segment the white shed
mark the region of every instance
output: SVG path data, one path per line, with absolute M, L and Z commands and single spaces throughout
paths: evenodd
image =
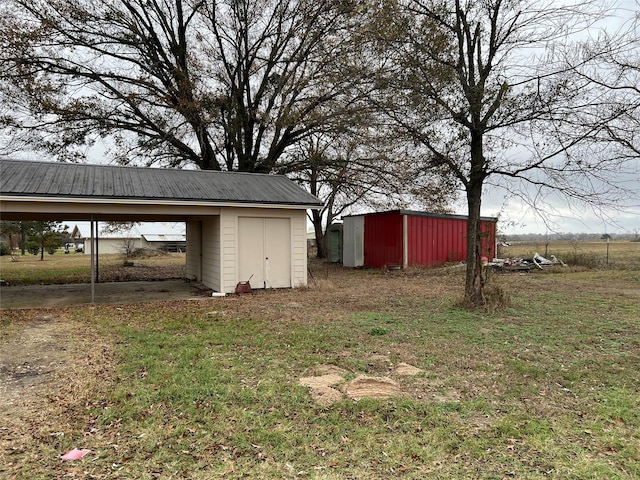
M 216 291 L 228 293 L 233 292 L 237 283 L 250 279 L 253 288 L 297 287 L 307 284 L 306 209 L 320 208 L 322 204 L 318 199 L 284 176 L 213 171 L 165 169 L 7 160 L 0 160 L 0 215 L 7 220 L 105 221 L 151 221 L 182 222 L 186 224 L 187 247 L 186 274 L 189 279 L 198 281 Z

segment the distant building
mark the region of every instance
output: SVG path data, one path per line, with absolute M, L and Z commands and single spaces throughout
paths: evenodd
M 99 224 L 97 237 L 98 241 L 98 246 L 97 250 L 99 254 L 106 254 L 123 253 L 140 249 L 152 249 L 173 252 L 186 252 L 186 235 L 185 222 L 146 222 L 133 225 L 130 229 L 126 228 L 116 232 L 103 232 L 104 224 Z M 79 253 L 91 253 L 91 234 L 89 225 L 79 224 L 74 226 L 71 234 L 74 244 L 74 250 Z

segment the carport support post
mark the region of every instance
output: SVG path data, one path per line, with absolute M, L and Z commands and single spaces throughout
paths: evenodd
M 94 257 L 94 224 L 93 213 L 90 219 L 90 232 L 91 237 L 90 242 L 90 246 L 91 250 L 90 257 L 91 267 L 90 265 L 91 285 L 91 304 L 95 303 L 95 280 Z
M 97 283 L 101 282 L 99 280 L 99 224 L 100 223 L 96 222 L 95 231 L 95 282 Z M 93 253 L 93 249 L 92 247 L 92 251 Z

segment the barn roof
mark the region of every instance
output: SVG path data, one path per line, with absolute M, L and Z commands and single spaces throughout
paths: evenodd
M 146 200 L 150 201 L 170 199 L 176 201 L 210 203 L 214 205 L 239 204 L 288 205 L 300 208 L 317 208 L 323 206 L 320 201 L 288 178 L 278 175 L 230 172 L 132 167 L 86 164 L 58 163 L 0 159 L 0 197 L 34 197 L 76 199 Z
M 104 229 L 98 233 L 101 239 L 108 238 L 112 239 L 127 238 L 138 238 L 142 237 L 149 242 L 154 241 L 184 241 L 186 237 L 184 222 L 143 222 L 132 225 L 130 229 L 124 229 L 121 231 L 112 232 Z M 91 238 L 90 223 L 77 223 L 71 230 L 71 238 Z
M 468 220 L 468 216 L 466 215 L 446 214 L 402 209 L 393 210 L 350 215 L 346 215 L 342 218 L 351 217 L 385 215 L 393 214 L 398 215 L 416 216 L 449 219 Z M 480 216 L 480 220 L 488 222 L 497 222 L 499 218 L 495 217 Z

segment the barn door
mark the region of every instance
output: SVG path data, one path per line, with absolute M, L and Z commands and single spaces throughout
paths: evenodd
M 251 284 L 253 288 L 286 288 L 291 287 L 291 252 L 290 219 L 286 218 L 271 218 L 239 217 L 238 232 L 238 263 L 239 281 L 246 281 L 251 277 Z

